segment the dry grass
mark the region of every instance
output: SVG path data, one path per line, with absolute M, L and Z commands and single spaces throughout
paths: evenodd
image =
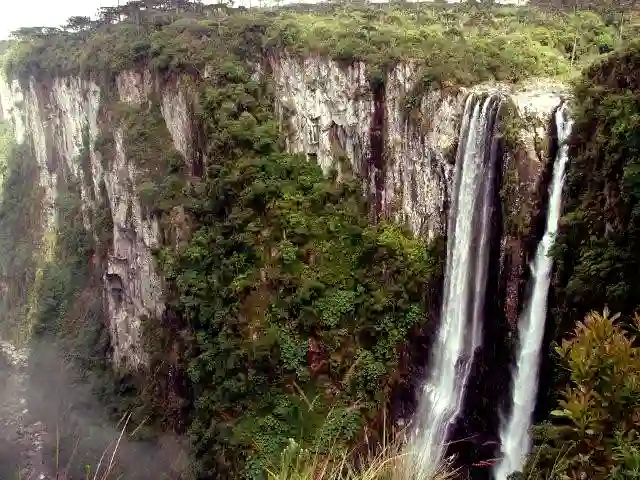
M 131 414 L 128 414 L 119 422 L 122 426 L 118 435 L 105 449 L 95 466 L 89 465 L 84 465 L 84 480 L 116 480 L 116 474 L 115 469 L 122 440 L 124 438 Z M 77 439 L 74 450 L 65 466 L 60 465 L 59 454 L 60 442 L 59 429 L 56 433 L 56 451 L 55 480 L 72 480 L 68 473 L 80 443 L 80 439 Z M 19 480 L 32 480 L 32 475 L 25 477 L 18 476 Z
M 334 449 L 329 455 L 319 455 L 301 447 L 297 442 L 291 439 L 289 445 L 281 455 L 281 464 L 267 470 L 268 480 L 453 480 L 458 478 L 458 473 L 451 465 L 446 463 L 440 466 L 430 478 L 425 478 L 411 452 L 406 449 L 403 433 L 390 435 L 383 431 L 383 442 L 375 448 L 369 448 L 363 453 L 352 451 Z

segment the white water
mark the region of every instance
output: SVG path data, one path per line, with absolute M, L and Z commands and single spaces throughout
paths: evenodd
M 543 339 L 547 307 L 547 299 L 553 262 L 548 253 L 553 244 L 561 211 L 562 192 L 565 175 L 565 169 L 568 159 L 568 148 L 566 141 L 571 131 L 572 123 L 568 118 L 565 106 L 563 104 L 556 112 L 555 117 L 559 147 L 553 168 L 552 180 L 549 190 L 549 202 L 545 233 L 538 246 L 532 268 L 533 288 L 529 301 L 519 322 L 519 335 L 520 345 L 514 377 L 511 416 L 500 432 L 503 457 L 497 465 L 494 473 L 496 480 L 505 480 L 510 473 L 521 471 L 531 447 L 529 431 L 535 406 L 538 384 L 539 358 Z
M 493 139 L 495 117 L 500 103 L 498 97 L 490 97 L 482 101 L 471 95 L 466 102 L 456 162 L 456 169 L 449 216 L 446 269 L 440 330 L 434 344 L 429 380 L 425 385 L 420 405 L 413 422 L 417 424 L 410 446 L 419 477 L 426 480 L 433 476 L 442 460 L 450 432 L 462 409 L 465 389 L 471 370 L 475 353 L 481 342 L 481 328 L 487 272 L 490 218 L 492 209 L 493 177 L 496 151 Z

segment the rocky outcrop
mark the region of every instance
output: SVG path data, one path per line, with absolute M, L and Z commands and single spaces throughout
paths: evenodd
M 464 95 L 450 96 L 434 91 L 424 98 L 420 108 L 423 116 L 431 121 L 428 129 L 422 129 L 410 122 L 404 112 L 404 97 L 415 81 L 415 69 L 409 64 L 398 65 L 388 74 L 384 88 L 384 100 L 382 108 L 377 107 L 376 94 L 367 77 L 367 67 L 363 62 L 343 67 L 333 60 L 318 56 L 302 59 L 281 55 L 269 59 L 277 94 L 276 99 L 277 110 L 287 129 L 287 145 L 292 152 L 303 153 L 316 160 L 326 173 L 340 158 L 345 156 L 354 171 L 363 178 L 365 188 L 379 214 L 395 218 L 407 224 L 414 233 L 423 234 L 430 239 L 444 234 L 446 218 L 446 192 L 451 170 L 443 155 L 456 144 L 458 123 L 463 108 Z M 382 129 L 372 128 L 382 118 Z M 381 147 L 376 145 L 376 140 L 380 141 Z
M 507 142 L 503 164 L 501 196 L 502 218 L 502 235 L 500 243 L 500 268 L 499 272 L 501 293 L 500 303 L 508 324 L 515 330 L 523 304 L 528 276 L 527 266 L 535 252 L 537 243 L 544 229 L 544 209 L 554 153 L 553 148 L 554 135 L 553 114 L 568 93 L 564 85 L 548 81 L 538 80 L 525 85 L 511 95 L 519 118 L 517 134 Z

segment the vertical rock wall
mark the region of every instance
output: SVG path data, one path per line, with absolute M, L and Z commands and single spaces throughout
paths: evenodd
M 417 70 L 412 64 L 400 64 L 387 73 L 385 80 L 372 89 L 364 62 L 346 65 L 318 55 L 300 59 L 283 53 L 267 57 L 267 69 L 272 73 L 276 93 L 275 108 L 286 129 L 288 150 L 306 155 L 326 172 L 341 158 L 346 159 L 356 174 L 363 176 L 364 187 L 379 215 L 395 218 L 429 241 L 445 235 L 452 162 L 466 91 L 428 90 L 410 116 L 405 107 L 405 97 L 417 83 Z M 91 229 L 93 214 L 107 201 L 113 226 L 113 241 L 106 264 L 104 281 L 115 362 L 135 368 L 146 360 L 140 344 L 140 322 L 143 317 L 163 314 L 162 283 L 154 267 L 152 250 L 159 242 L 158 222 L 144 214 L 135 186 L 136 166 L 127 159 L 122 128 L 102 113 L 101 106 L 110 87 L 86 79 L 66 77 L 40 84 L 32 79 L 27 86 L 0 81 L 0 96 L 2 115 L 13 120 L 17 142 L 30 141 L 41 170 L 41 184 L 46 187 L 48 228 L 55 229 L 56 176 L 60 163 L 80 181 L 86 227 Z M 151 98 L 158 103 L 176 148 L 186 159 L 192 174 L 200 175 L 205 160 L 198 146 L 199 129 L 193 113 L 194 97 L 187 82 L 179 79 L 161 81 L 147 70 L 123 72 L 117 76 L 114 89 L 118 101 L 130 105 L 141 105 Z M 503 178 L 515 172 L 518 194 L 509 201 L 522 202 L 537 192 L 545 162 L 535 147 L 547 133 L 536 131 L 522 131 L 523 150 L 505 155 Z M 527 256 L 517 238 L 503 237 L 500 278 L 507 278 L 508 316 L 512 322 L 517 317 L 520 285 Z M 475 91 L 501 90 L 520 107 L 544 119 L 559 100 L 556 86 L 543 84 L 516 90 L 507 86 L 478 86 Z M 105 163 L 93 146 L 105 129 L 111 129 L 115 142 L 114 158 Z M 89 154 L 89 169 L 83 168 L 79 156 L 86 146 Z
M 51 83 L 37 83 L 32 78 L 27 87 L 20 87 L 16 81 L 10 86 L 3 80 L 1 89 L 3 112 L 8 112 L 16 128 L 16 140 L 30 142 L 41 173 L 40 183 L 45 187 L 46 232 L 55 232 L 57 222 L 55 205 L 57 196 L 57 177 L 62 167 L 77 180 L 81 188 L 85 226 L 93 230 L 91 220 L 106 201 L 113 226 L 112 238 L 104 274 L 104 294 L 110 320 L 110 330 L 115 364 L 135 369 L 145 361 L 145 355 L 141 346 L 140 323 L 145 316 L 160 316 L 164 309 L 161 280 L 155 269 L 152 249 L 158 245 L 159 229 L 157 220 L 145 216 L 135 188 L 135 166 L 127 158 L 123 143 L 123 131 L 118 125 L 108 125 L 113 131 L 115 142 L 114 158 L 105 163 L 94 146 L 106 122 L 100 118 L 100 108 L 103 95 L 102 88 L 92 81 L 73 77 L 55 78 Z M 137 105 L 144 101 L 153 89 L 150 72 L 126 72 L 118 76 L 116 82 L 118 98 L 121 102 Z M 176 148 L 186 153 L 184 138 L 188 133 L 182 125 L 185 119 L 184 108 L 179 101 L 180 97 L 169 94 L 161 100 L 168 118 L 167 125 L 176 142 Z M 88 170 L 81 164 L 81 152 L 87 148 L 89 160 Z
M 306 154 L 312 159 L 316 159 L 326 173 L 341 155 L 346 157 L 354 171 L 363 178 L 365 189 L 378 213 L 404 222 L 414 233 L 425 235 L 429 240 L 444 234 L 446 219 L 446 193 L 451 169 L 445 158 L 445 153 L 455 146 L 459 121 L 465 95 L 448 96 L 440 92 L 433 92 L 424 98 L 420 107 L 421 115 L 430 122 L 420 127 L 409 121 L 404 111 L 404 97 L 415 82 L 415 69 L 409 64 L 399 65 L 390 71 L 383 86 L 372 89 L 367 76 L 367 66 L 362 62 L 346 66 L 325 57 L 315 56 L 301 59 L 282 54 L 269 59 L 276 89 L 276 108 L 287 129 L 289 151 Z M 384 94 L 382 109 L 377 105 Z

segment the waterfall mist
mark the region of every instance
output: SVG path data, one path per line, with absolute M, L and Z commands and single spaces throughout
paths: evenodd
M 120 437 L 123 425 L 106 413 L 104 400 L 96 396 L 96 379 L 90 372 L 81 370 L 70 363 L 68 353 L 61 344 L 57 344 L 49 338 L 35 338 L 23 350 L 12 349 L 0 340 L 0 479 L 18 478 L 71 480 L 89 478 L 102 478 L 112 458 L 114 468 L 108 478 L 124 478 L 131 480 L 181 479 L 188 463 L 187 451 L 178 437 L 163 433 L 152 440 L 135 441 L 127 433 Z M 100 473 L 96 472 L 102 458 Z M 130 422 L 131 432 L 135 425 Z
M 519 348 L 513 381 L 511 414 L 505 425 L 501 428 L 500 437 L 503 457 L 497 465 L 495 471 L 495 480 L 505 480 L 510 473 L 521 471 L 531 447 L 529 431 L 535 406 L 537 389 L 541 347 L 543 341 L 547 309 L 547 299 L 550 283 L 553 262 L 549 252 L 553 244 L 561 212 L 562 191 L 565 177 L 565 168 L 568 161 L 568 147 L 566 143 L 571 130 L 572 123 L 568 116 L 564 103 L 556 112 L 555 118 L 559 146 L 553 168 L 552 179 L 549 189 L 549 201 L 545 233 L 537 248 L 535 258 L 532 265 L 532 291 L 519 322 Z
M 495 167 L 500 153 L 495 140 L 496 117 L 501 104 L 501 97 L 493 95 L 482 97 L 470 94 L 466 102 L 460 133 L 449 216 L 445 281 L 440 327 L 433 346 L 429 377 L 423 388 L 422 397 L 414 419 L 414 429 L 410 444 L 411 452 L 419 478 L 429 478 L 436 472 L 446 450 L 446 442 L 462 409 L 465 390 L 477 348 L 480 347 L 488 263 L 491 215 L 493 206 Z

